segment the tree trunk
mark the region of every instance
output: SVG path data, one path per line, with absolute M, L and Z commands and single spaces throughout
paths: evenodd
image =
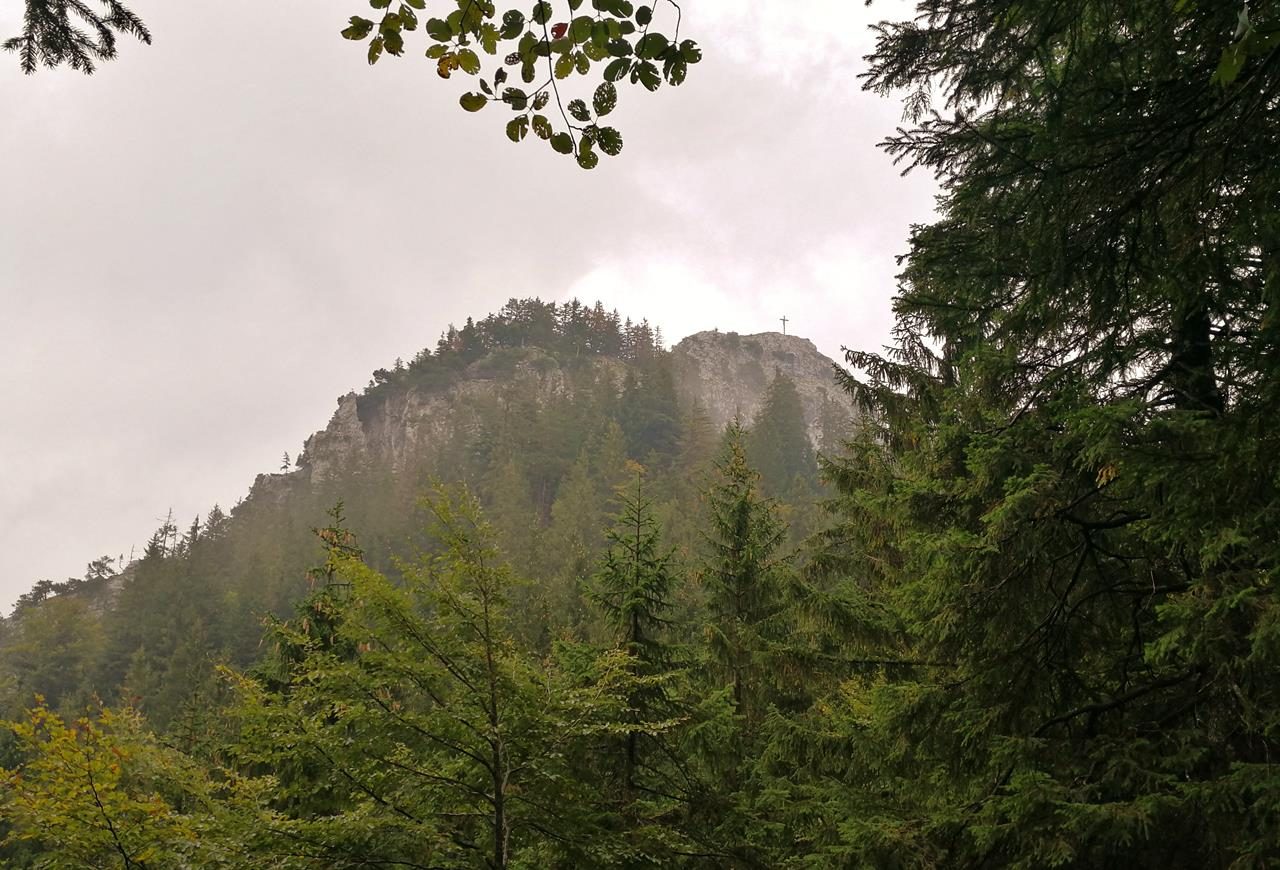
M 1212 353 L 1212 320 L 1207 297 L 1201 294 L 1187 301 L 1174 317 L 1169 383 L 1174 392 L 1175 405 L 1178 409 L 1219 414 L 1224 410 L 1224 400 L 1217 382 Z

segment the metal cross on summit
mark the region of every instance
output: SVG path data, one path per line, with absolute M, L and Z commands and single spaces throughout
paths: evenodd
M 782 331 L 783 335 L 786 335 L 786 326 L 789 320 L 785 315 L 781 319 L 782 327 Z

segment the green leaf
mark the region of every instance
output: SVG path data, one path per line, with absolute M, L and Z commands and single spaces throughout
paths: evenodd
M 574 149 L 574 145 L 572 137 L 568 133 L 562 132 L 553 135 L 550 139 L 550 143 L 552 148 L 559 153 L 564 154 L 572 153 Z
M 549 102 L 550 98 L 550 92 L 543 90 L 537 93 L 533 99 L 532 106 L 534 111 L 539 111 L 545 107 Z
M 590 70 L 590 61 L 586 55 L 582 52 L 578 52 L 574 55 L 577 71 L 582 75 L 586 75 Z
M 1247 59 L 1247 53 L 1242 44 L 1237 43 L 1230 46 L 1223 51 L 1220 62 L 1214 75 L 1212 81 L 1223 86 L 1229 85 L 1237 78 Z
M 374 23 L 370 20 L 355 16 L 350 17 L 350 25 L 341 32 L 342 37 L 351 40 L 362 40 L 366 38 L 372 30 Z
M 682 58 L 689 64 L 694 64 L 699 62 L 702 58 L 702 52 L 694 40 L 683 40 L 678 47 Z
M 604 75 L 605 80 L 611 82 L 616 82 L 621 80 L 626 77 L 631 68 L 632 62 L 626 58 L 620 58 L 613 61 L 605 68 Z
M 535 49 L 538 41 L 536 36 L 531 32 L 526 32 L 521 38 L 517 47 L 516 53 L 521 62 L 526 62 L 535 56 Z
M 379 36 L 370 41 L 367 57 L 370 65 L 375 64 L 381 55 L 383 50 L 383 37 Z
M 485 22 L 480 29 L 478 36 L 478 40 L 482 48 L 487 54 L 492 55 L 496 54 L 500 37 L 499 32 L 495 26 L 491 23 Z
M 623 39 L 614 39 L 609 42 L 607 48 L 609 54 L 615 57 L 626 57 L 631 55 L 633 50 L 631 44 Z
M 613 83 L 606 81 L 596 88 L 593 98 L 593 107 L 596 114 L 602 117 L 607 115 L 613 111 L 617 104 L 617 89 Z
M 634 84 L 637 80 L 649 91 L 655 91 L 660 87 L 662 79 L 658 69 L 651 61 L 642 61 L 631 71 L 631 79 Z
M 403 51 L 403 38 L 398 29 L 384 31 L 385 47 L 386 52 L 394 56 L 400 56 Z
M 487 97 L 481 93 L 469 92 L 462 95 L 459 101 L 462 108 L 469 112 L 476 112 L 484 108 L 488 101 Z
M 468 0 L 460 11 L 459 22 L 459 31 L 474 34 L 485 20 L 494 14 L 491 3 L 486 4 L 480 0 Z
M 447 45 L 440 43 L 433 43 L 426 48 L 425 56 L 428 58 L 438 60 L 443 57 L 448 53 L 449 49 Z
M 602 151 L 610 156 L 617 156 L 623 148 L 623 141 L 620 133 L 615 128 L 609 127 L 601 127 L 596 132 L 596 138 Z
M 529 130 L 529 121 L 527 116 L 522 115 L 510 120 L 506 126 L 506 136 L 513 142 L 520 142 L 526 137 Z
M 426 5 L 425 0 L 404 0 L 405 3 L 416 10 L 424 10 Z
M 598 20 L 593 25 L 591 42 L 603 49 L 607 45 L 609 38 L 608 26 L 602 20 Z
M 572 56 L 568 55 L 564 55 L 556 59 L 554 66 L 554 74 L 556 79 L 564 79 L 574 70 L 574 62 Z
M 643 36 L 637 43 L 635 49 L 637 56 L 648 59 L 657 59 L 667 50 L 669 43 L 664 35 L 657 33 L 650 33 Z
M 524 31 L 525 21 L 524 15 L 519 10 L 510 10 L 503 14 L 502 25 L 500 32 L 502 39 L 507 40 L 514 39 L 519 36 Z
M 520 88 L 509 87 L 504 90 L 502 99 L 511 106 L 512 110 L 523 111 L 528 107 L 528 98 L 526 93 Z
M 664 64 L 664 75 L 668 83 L 676 87 L 683 82 L 687 75 L 688 65 L 684 59 L 678 55 L 674 57 L 668 58 Z
M 471 75 L 477 75 L 481 69 L 481 62 L 477 54 L 469 48 L 462 48 L 457 53 L 459 67 L 465 72 Z
M 653 11 L 651 7 L 643 5 L 637 8 L 635 16 L 636 23 L 642 27 L 647 27 L 650 23 L 652 19 Z
M 570 37 L 575 44 L 580 44 L 589 40 L 592 34 L 594 22 L 589 16 L 580 16 L 573 20 L 570 27 Z
M 567 107 L 568 113 L 575 119 L 584 123 L 591 120 L 591 115 L 584 101 L 580 99 L 575 99 L 570 101 Z
M 441 42 L 451 41 L 453 37 L 453 33 L 448 24 L 445 20 L 437 18 L 429 18 L 424 26 L 427 33 L 431 38 Z
M 384 9 L 388 8 L 390 4 L 390 0 L 370 0 L 370 6 L 375 9 Z
M 540 0 L 540 2 L 536 3 L 532 11 L 531 17 L 535 24 L 544 25 L 551 19 L 553 13 L 553 9 L 550 3 L 545 0 Z
M 587 148 L 583 148 L 578 151 L 577 160 L 580 167 L 588 170 L 593 169 L 599 164 L 599 155 L 593 150 Z
M 531 122 L 533 131 L 540 139 L 549 140 L 553 134 L 552 126 L 549 120 L 543 115 L 538 114 L 533 116 Z

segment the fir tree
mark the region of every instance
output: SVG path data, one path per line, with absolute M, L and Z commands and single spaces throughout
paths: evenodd
M 778 498 L 802 499 L 812 495 L 817 483 L 817 465 L 805 421 L 804 409 L 794 381 L 778 370 L 769 386 L 763 405 L 753 421 L 747 437 L 747 459 L 760 475 L 762 487 L 766 493 Z
M 776 504 L 759 492 L 759 476 L 747 462 L 744 431 L 736 420 L 726 430 L 721 456 L 716 465 L 717 476 L 707 494 L 708 527 L 704 537 L 706 554 L 699 578 L 707 597 L 708 619 L 706 629 L 708 652 L 715 674 L 730 688 L 737 711 L 751 727 L 759 722 L 765 707 L 770 621 L 781 609 L 783 564 L 777 555 L 787 530 L 776 514 Z
M 602 611 L 618 643 L 630 655 L 634 675 L 640 678 L 628 699 L 629 714 L 636 729 L 625 734 L 622 779 L 624 800 L 630 800 L 635 789 L 637 772 L 642 763 L 640 725 L 670 715 L 670 703 L 664 678 L 673 666 L 673 655 L 663 634 L 669 622 L 673 588 L 676 581 L 672 550 L 665 548 L 645 490 L 643 468 L 633 464 L 634 483 L 618 491 L 620 507 L 608 536 L 609 545 L 595 579 L 593 598 Z
M 114 59 L 117 53 L 116 40 L 119 34 L 131 35 L 148 45 L 151 41 L 150 32 L 140 18 L 119 0 L 100 0 L 101 10 L 96 10 L 93 3 L 70 0 L 26 0 L 23 32 L 0 43 L 0 48 L 17 53 L 21 69 L 28 74 L 34 73 L 41 65 L 51 68 L 64 64 L 86 74 L 92 74 L 99 62 Z
M 859 736 L 859 788 L 849 792 L 843 815 L 862 821 L 842 832 L 829 860 L 877 865 L 906 852 L 933 866 L 1181 867 L 1263 866 L 1280 860 L 1275 766 L 1280 696 L 1260 675 L 1275 670 L 1274 514 L 1277 496 L 1275 266 L 1280 125 L 1274 9 L 1250 22 L 1235 5 L 1129 0 L 1103 7 L 1049 3 L 977 4 L 935 0 L 913 21 L 882 25 L 867 81 L 878 90 L 911 89 L 911 122 L 889 142 L 895 157 L 937 172 L 943 184 L 939 220 L 914 231 L 898 298 L 895 348 L 888 358 L 853 352 L 848 361 L 868 376 L 848 386 L 881 428 L 861 449 L 867 468 L 837 462 L 845 543 L 831 537 L 827 558 L 844 562 L 865 598 L 865 635 L 904 666 L 833 708 Z

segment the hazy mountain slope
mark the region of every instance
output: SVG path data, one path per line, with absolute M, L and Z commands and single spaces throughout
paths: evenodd
M 259 475 L 247 495 L 227 513 L 215 510 L 187 526 L 168 524 L 156 532 L 144 556 L 112 577 L 100 567 L 90 583 L 46 584 L 22 600 L 19 615 L 0 628 L 0 706 L 10 713 L 37 692 L 66 705 L 128 689 L 158 723 L 177 715 L 218 658 L 244 664 L 258 658 L 263 614 L 286 614 L 308 587 L 307 571 L 320 554 L 312 530 L 333 522 L 327 514 L 339 501 L 369 563 L 392 572 L 397 560 L 429 547 L 416 501 L 433 480 L 464 481 L 479 494 L 509 556 L 523 575 L 536 580 L 526 610 L 530 633 L 563 628 L 581 611 L 581 586 L 595 569 L 617 484 L 626 477 L 628 460 L 646 465 L 668 537 L 687 557 L 699 540 L 700 487 L 724 424 L 736 415 L 748 422 L 760 409 L 778 373 L 794 381 L 809 438 L 820 448 L 845 430 L 849 417 L 832 384 L 832 363 L 802 337 L 699 332 L 666 351 L 654 330 L 600 309 L 514 300 L 501 312 L 447 333 L 433 351 L 376 373 L 367 390 L 342 396 L 328 424 L 308 438 L 294 469 Z M 65 663 L 54 671 L 35 665 L 37 648 Z M 803 527 L 803 505 L 793 505 L 789 515 Z

